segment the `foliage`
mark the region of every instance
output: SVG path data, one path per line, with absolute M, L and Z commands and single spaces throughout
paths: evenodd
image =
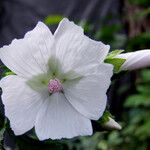
M 136 13 L 135 15 L 136 19 L 141 19 L 139 18 L 148 17 L 146 16 L 150 15 L 150 7 L 149 7 L 145 9 L 144 10 Z
M 144 49 L 148 47 L 150 47 L 150 41 L 149 43 L 150 39 L 150 33 L 143 33 L 141 34 L 131 38 L 129 38 L 127 44 L 128 42 L 127 49 L 128 51 L 132 51 L 133 49 L 137 50 L 138 49 Z
M 94 35 L 96 39 L 101 39 L 102 41 L 111 45 L 111 48 L 115 49 L 116 48 L 120 48 L 124 45 L 126 41 L 126 37 L 125 34 L 124 34 L 120 32 L 123 26 L 120 24 L 112 24 L 108 25 L 104 23 L 102 23 L 102 27 L 94 34 L 96 35 Z
M 129 0 L 130 3 L 133 4 L 141 6 L 149 6 L 150 5 L 150 1 L 148 0 Z

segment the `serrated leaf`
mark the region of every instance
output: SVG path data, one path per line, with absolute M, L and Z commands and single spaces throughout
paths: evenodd
M 108 63 L 113 65 L 114 67 L 114 73 L 118 73 L 119 72 L 121 67 L 126 60 L 127 59 L 117 58 L 107 58 L 106 60 L 105 58 L 105 63 Z

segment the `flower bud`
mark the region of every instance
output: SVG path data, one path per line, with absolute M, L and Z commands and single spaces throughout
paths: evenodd
M 109 121 L 104 124 L 103 126 L 105 129 L 112 130 L 112 129 L 121 130 L 122 128 L 115 120 L 110 117 L 109 116 Z
M 135 52 L 131 52 L 117 55 L 116 57 L 119 58 L 127 59 L 126 60 L 121 67 L 121 70 L 133 70 L 142 68 L 147 67 L 149 67 L 150 65 L 150 50 L 146 49 L 148 50 L 140 50 Z

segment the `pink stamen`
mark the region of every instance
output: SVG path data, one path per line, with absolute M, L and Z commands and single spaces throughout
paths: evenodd
M 57 79 L 51 79 L 48 84 L 48 90 L 50 93 L 61 92 L 63 89 L 61 82 Z

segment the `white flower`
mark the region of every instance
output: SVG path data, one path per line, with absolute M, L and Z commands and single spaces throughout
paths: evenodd
M 90 39 L 83 34 L 83 29 L 67 19 L 63 19 L 60 23 L 53 36 L 50 30 L 40 21 L 33 30 L 27 33 L 23 39 L 13 41 L 9 46 L 5 46 L 0 49 L 0 58 L 5 65 L 16 74 L 5 77 L 0 81 L 0 87 L 3 89 L 2 98 L 5 108 L 5 115 L 9 118 L 11 127 L 16 135 L 20 135 L 35 127 L 35 132 L 40 140 L 44 140 L 49 138 L 53 139 L 70 138 L 81 135 L 92 135 L 92 129 L 91 120 L 96 120 L 100 118 L 105 110 L 107 98 L 106 92 L 110 84 L 110 79 L 112 75 L 112 65 L 103 62 L 109 50 L 109 46 L 99 42 Z
M 120 54 L 117 56 L 115 57 L 120 58 L 122 58 L 126 59 L 126 60 L 122 66 L 121 65 L 121 70 L 133 70 L 145 67 L 149 67 L 150 65 L 150 50 L 138 50 L 140 51 L 126 53 L 122 54 Z

